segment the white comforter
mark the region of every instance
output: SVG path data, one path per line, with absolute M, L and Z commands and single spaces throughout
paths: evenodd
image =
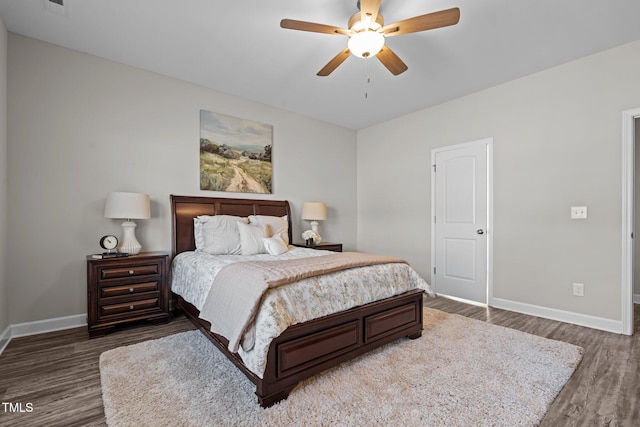
M 357 268 L 308 279 L 271 289 L 265 294 L 262 304 L 256 315 L 253 329 L 243 339 L 251 345 L 244 345 L 238 352 L 247 367 L 262 379 L 270 342 L 290 326 L 399 294 L 412 289 L 419 288 L 431 293 L 429 286 L 409 265 L 398 263 Z M 331 252 L 292 247 L 290 251 L 276 257 L 267 254 L 247 256 L 239 255 L 211 255 L 201 252 L 184 252 L 175 257 L 172 266 L 171 289 L 197 308 L 202 309 L 216 274 L 226 265 L 239 261 L 256 260 L 291 259 L 314 256 L 323 256 Z

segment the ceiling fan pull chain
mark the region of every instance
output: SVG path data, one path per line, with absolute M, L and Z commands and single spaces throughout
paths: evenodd
M 364 98 L 367 99 L 368 97 L 368 89 L 371 81 L 369 71 L 369 59 L 370 58 L 366 57 L 364 62 L 365 64 L 365 87 Z

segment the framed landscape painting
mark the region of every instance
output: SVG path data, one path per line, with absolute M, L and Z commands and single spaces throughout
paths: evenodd
M 272 194 L 272 172 L 272 126 L 254 121 L 237 118 L 217 113 L 201 110 L 200 115 L 200 189 L 204 190 L 249 193 L 257 193 Z

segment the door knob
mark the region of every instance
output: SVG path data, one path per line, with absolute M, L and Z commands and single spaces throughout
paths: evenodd
M 477 232 L 477 234 L 481 235 L 484 234 L 484 230 L 482 229 L 478 229 Z

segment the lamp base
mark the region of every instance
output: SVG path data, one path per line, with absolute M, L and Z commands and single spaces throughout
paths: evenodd
M 137 255 L 141 250 L 141 245 L 138 241 L 135 236 L 135 229 L 138 225 L 133 221 L 126 221 L 121 224 L 123 228 L 123 237 L 122 241 L 118 247 L 118 252 L 122 253 L 126 253 L 130 255 Z
M 317 221 L 313 221 L 310 223 L 312 231 L 315 233 L 314 241 L 314 244 L 318 244 L 322 241 L 322 237 L 320 235 L 318 231 L 318 227 L 319 223 Z

